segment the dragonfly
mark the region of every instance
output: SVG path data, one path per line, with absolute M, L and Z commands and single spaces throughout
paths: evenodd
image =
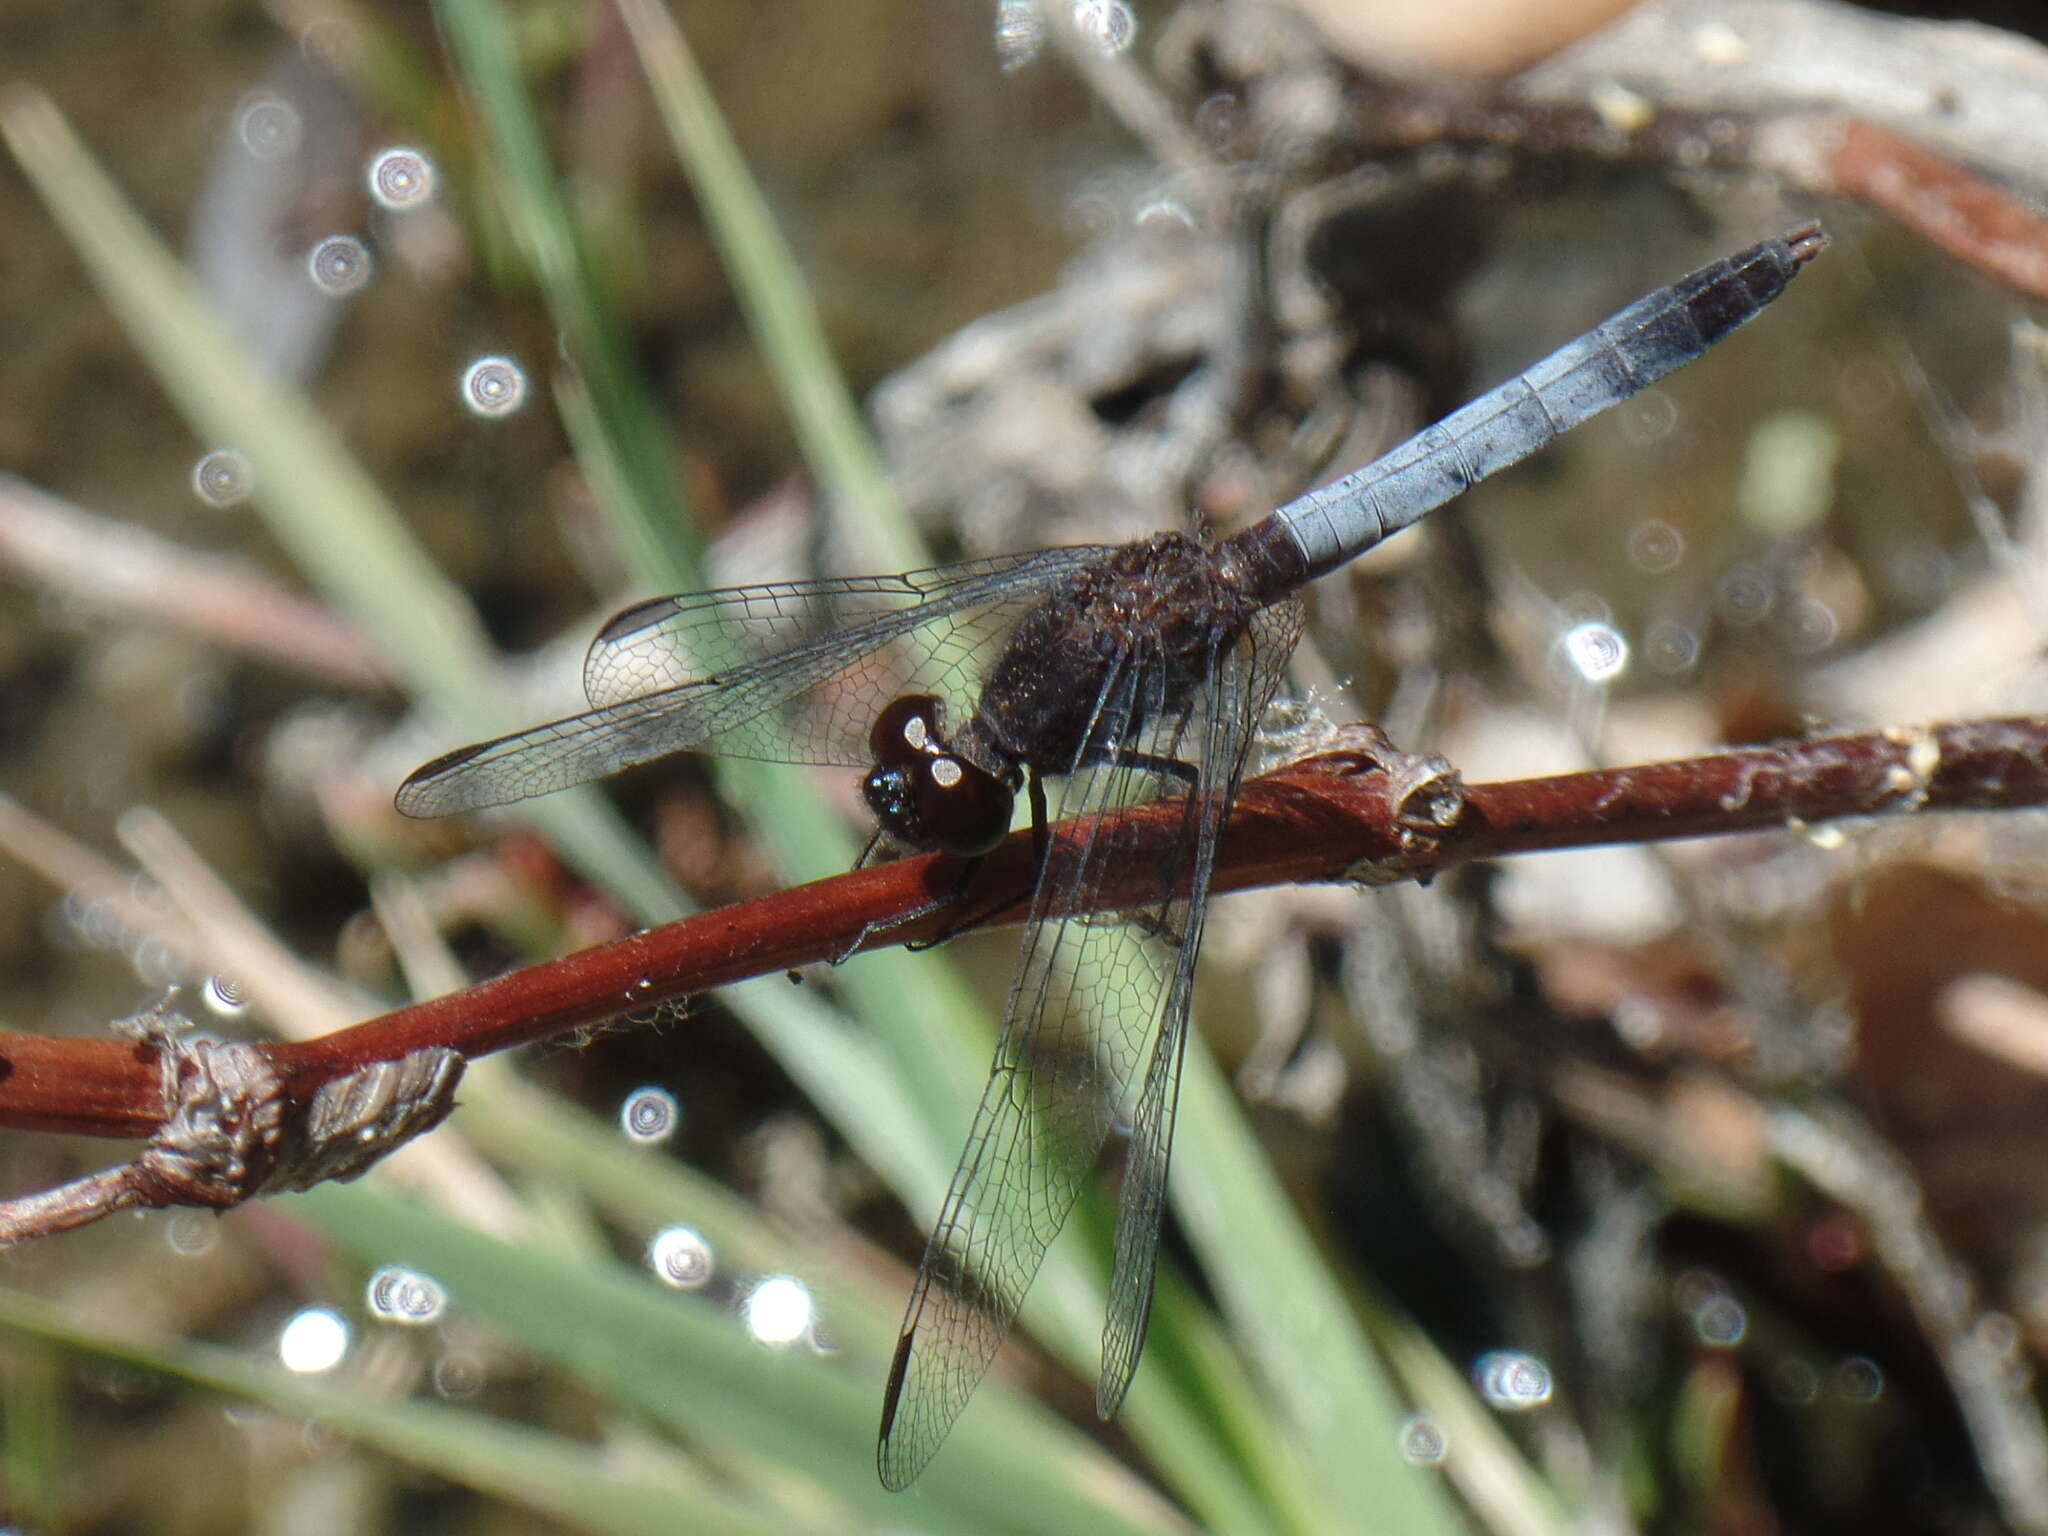
M 1304 625 L 1300 590 L 1494 473 L 1696 358 L 1769 305 L 1828 243 L 1817 223 L 1805 223 L 1664 286 L 1369 464 L 1211 545 L 1184 532 L 963 562 L 903 574 L 770 583 L 658 598 L 625 609 L 596 635 L 583 666 L 587 711 L 449 753 L 417 769 L 396 794 L 401 812 L 424 817 L 524 800 L 683 750 L 859 768 L 884 849 L 980 858 L 1011 832 L 1021 791 L 1041 851 L 1056 820 L 1072 856 L 1039 860 L 991 1073 L 916 1277 L 886 1383 L 877 1464 L 886 1487 L 907 1488 L 936 1453 L 1000 1349 L 1046 1253 L 1116 1129 L 1127 1132 L 1096 1401 L 1111 1418 L 1132 1382 L 1147 1330 L 1195 971 L 1216 851 L 1255 733 Z M 1090 892 L 1144 860 L 1148 905 L 1102 917 Z M 1175 837 L 1139 842 L 1126 806 L 1172 795 L 1182 803 Z

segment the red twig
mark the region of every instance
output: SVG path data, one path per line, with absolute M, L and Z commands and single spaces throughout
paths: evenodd
M 1223 843 L 1214 882 L 1218 890 L 1336 878 L 1425 879 L 1459 862 L 1566 847 L 1716 835 L 1851 817 L 1962 809 L 1997 810 L 2048 803 L 2048 719 L 2028 717 L 1830 737 L 1644 766 L 1463 787 L 1447 774 L 1414 774 L 1418 761 L 1352 742 L 1246 783 Z M 738 980 L 941 933 L 950 917 L 931 902 L 954 887 L 958 866 L 936 855 L 851 872 L 693 917 L 387 1014 L 318 1039 L 257 1046 L 285 1096 L 300 1105 L 333 1079 L 434 1046 L 470 1057 L 542 1039 Z M 0 1125 L 121 1137 L 152 1136 L 167 1116 L 162 1076 L 153 1044 L 15 1035 L 0 1037 Z M 1029 836 L 1018 833 L 986 860 L 974 888 L 1005 922 L 1019 919 L 1033 870 Z M 1149 895 L 1143 858 L 1132 858 L 1097 898 L 1106 911 L 1143 904 Z M 1180 828 L 1180 806 L 1167 800 L 1127 811 L 1135 838 L 1169 838 Z M 1054 828 L 1056 859 L 1071 853 L 1064 827 Z
M 2006 190 L 1968 172 L 1922 146 L 1873 123 L 1856 121 L 1846 124 L 1831 165 L 1837 191 L 1881 206 L 1933 243 L 2021 291 L 2039 297 L 2048 296 L 2048 221 Z

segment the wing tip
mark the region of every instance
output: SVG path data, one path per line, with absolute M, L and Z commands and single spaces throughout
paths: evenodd
M 1121 1341 L 1105 1336 L 1096 1393 L 1096 1409 L 1098 1418 L 1106 1422 L 1115 1418 L 1120 1410 L 1134 1379 L 1143 1344 L 1145 1324 L 1140 1323 L 1134 1347 L 1126 1347 Z M 1149 1314 L 1149 1296 L 1146 1309 Z
M 394 794 L 394 805 L 401 814 L 416 819 L 427 819 L 461 811 L 481 808 L 484 803 L 449 792 L 460 786 L 437 781 L 474 760 L 492 744 L 487 742 L 461 747 L 434 759 L 410 773 Z
M 885 1438 L 878 1447 L 877 1465 L 880 1482 L 887 1492 L 898 1493 L 906 1491 L 914 1482 L 929 1459 L 904 1458 L 901 1463 L 892 1454 L 892 1448 Z
M 913 1482 L 929 1461 L 936 1447 L 920 1448 L 892 1439 L 908 1376 L 915 1330 L 906 1329 L 900 1336 L 893 1356 L 885 1390 L 877 1448 L 877 1469 L 883 1486 L 891 1492 L 902 1492 Z

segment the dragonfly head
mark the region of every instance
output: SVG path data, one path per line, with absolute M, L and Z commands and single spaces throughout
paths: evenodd
M 1013 791 L 1001 779 L 952 750 L 943 731 L 943 702 L 937 695 L 919 694 L 897 697 L 879 713 L 869 739 L 875 763 L 863 781 L 863 794 L 887 835 L 910 848 L 972 858 L 989 852 L 1009 830 L 1013 804 Z

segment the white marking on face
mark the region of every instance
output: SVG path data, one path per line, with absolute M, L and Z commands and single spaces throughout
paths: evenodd
M 911 716 L 905 723 L 902 734 L 906 743 L 915 750 L 921 752 L 929 750 L 931 741 L 926 719 L 922 714 Z
M 930 773 L 933 780 L 940 788 L 949 789 L 957 787 L 965 777 L 961 764 L 956 759 L 942 756 L 934 758 L 930 768 Z

